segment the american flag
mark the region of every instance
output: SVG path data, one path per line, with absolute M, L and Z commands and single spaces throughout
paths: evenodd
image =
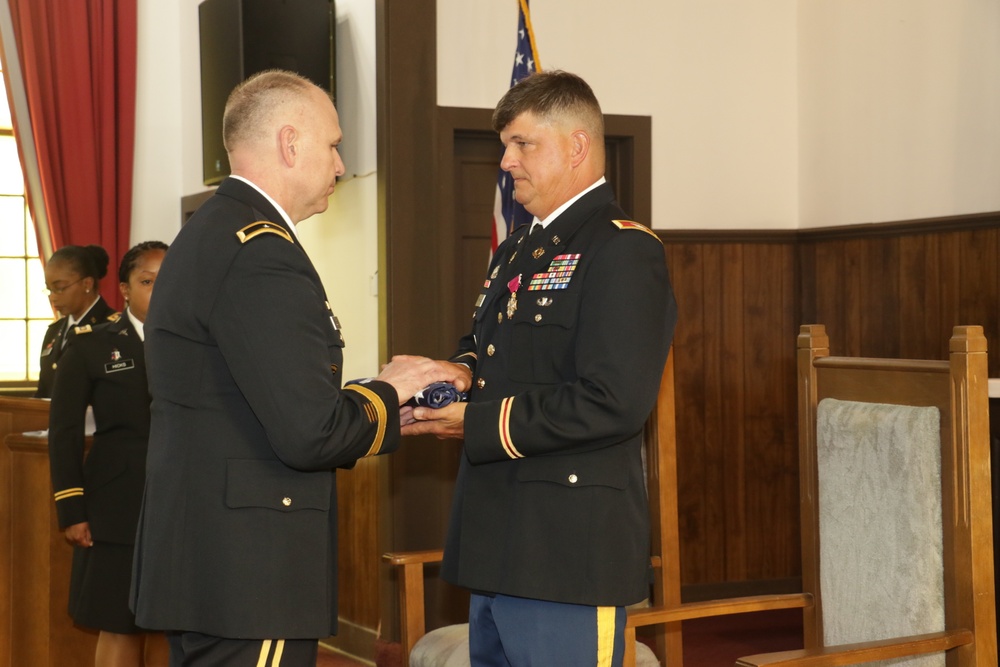
M 514 198 L 513 182 L 508 173 L 500 169 L 498 173 L 496 194 L 494 203 L 491 254 L 495 252 L 500 243 L 515 229 L 530 222 L 533 216 L 526 211 Z M 541 69 L 530 18 L 528 0 L 518 0 L 519 8 L 517 43 L 511 80 L 511 86 L 532 73 Z

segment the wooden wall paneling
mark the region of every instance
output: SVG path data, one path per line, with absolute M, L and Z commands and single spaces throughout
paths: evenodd
M 440 219 L 435 190 L 444 179 L 438 162 L 436 122 L 436 5 L 434 0 L 376 0 L 376 56 L 379 248 L 380 357 L 387 360 L 391 354 L 409 353 L 441 356 L 446 348 L 446 334 L 435 325 L 441 321 L 447 305 L 433 294 L 440 282 L 451 277 L 438 271 L 444 258 L 436 241 Z M 398 636 L 398 611 L 392 566 L 380 562 L 380 553 L 405 546 L 423 531 L 439 530 L 421 493 L 436 475 L 422 462 L 440 446 L 434 438 L 414 438 L 394 454 L 378 458 L 377 490 L 378 550 L 364 557 L 367 565 L 379 569 L 378 594 L 382 633 L 390 637 Z
M 802 311 L 808 314 L 808 319 L 802 323 L 821 323 L 826 325 L 827 331 L 831 332 L 831 339 L 842 340 L 844 335 L 842 322 L 846 319 L 846 306 L 843 287 L 838 278 L 844 274 L 844 264 L 843 253 L 835 251 L 831 244 L 807 243 L 800 244 L 799 254 L 802 290 L 803 295 L 811 295 L 812 300 L 803 304 Z M 829 276 L 837 277 L 837 280 L 828 279 Z
M 704 462 L 705 438 L 705 417 L 703 407 L 706 401 L 704 304 L 710 301 L 704 290 L 704 268 L 701 256 L 702 248 L 696 244 L 667 246 L 673 285 L 678 305 L 678 321 L 674 336 L 678 485 L 678 504 L 682 581 L 707 581 L 707 547 L 704 537 L 707 528 L 704 509 L 704 495 L 706 491 Z
M 840 323 L 846 333 L 845 342 L 849 356 L 860 356 L 865 345 L 861 320 L 862 296 L 865 287 L 862 283 L 861 265 L 864 242 L 858 239 L 849 239 L 836 244 L 842 247 L 844 264 L 843 274 L 839 276 L 827 276 L 830 281 L 839 281 L 843 290 L 844 318 Z
M 744 366 L 746 469 L 747 550 L 750 567 L 745 578 L 755 580 L 781 578 L 798 571 L 798 516 L 797 431 L 788 418 L 789 407 L 794 405 L 794 368 L 795 312 L 794 249 L 789 246 L 774 244 L 747 244 L 743 251 L 744 263 L 745 338 L 747 347 Z
M 940 321 L 936 345 L 929 341 L 933 346 L 928 352 L 928 358 L 948 359 L 947 336 L 942 337 L 940 332 L 947 328 L 950 332 L 952 326 L 959 323 L 963 315 L 961 306 L 963 285 L 962 284 L 961 258 L 964 232 L 957 231 L 937 234 L 940 246 L 940 282 L 941 288 Z
M 862 335 L 859 316 L 861 288 L 860 261 L 861 243 L 851 239 L 835 239 L 816 245 L 815 280 L 816 303 L 815 307 L 816 323 L 826 324 L 832 341 L 836 341 L 840 349 L 830 350 L 832 354 L 856 356 L 860 354 Z
M 950 332 L 952 324 L 944 324 L 942 317 L 942 293 L 940 245 L 940 236 L 936 234 L 911 234 L 899 238 L 899 319 L 898 323 L 899 355 L 903 358 L 940 358 L 940 344 L 945 327 Z
M 802 321 L 825 323 L 837 348 L 832 353 L 854 355 L 947 358 L 947 343 L 952 327 L 963 322 L 983 324 L 989 341 L 999 344 L 1000 312 L 996 306 L 1000 295 L 1000 271 L 996 258 L 1000 250 L 1000 222 L 995 214 L 940 220 L 861 226 L 865 228 L 834 233 L 801 231 L 798 249 Z M 1000 374 L 1000 357 L 990 356 L 990 375 Z M 841 331 L 848 337 L 841 341 Z
M 960 276 L 960 316 L 963 321 L 955 321 L 955 325 L 982 325 L 987 336 L 988 349 L 995 352 L 989 356 L 990 377 L 1000 377 L 1000 347 L 997 347 L 1000 328 L 1000 296 L 1000 229 L 972 229 L 963 235 L 965 241 L 962 245 L 959 258 Z
M 859 256 L 858 267 L 860 288 L 858 293 L 859 303 L 858 322 L 862 356 L 889 358 L 899 357 L 900 306 L 899 259 L 898 239 L 891 237 L 879 237 L 858 244 Z
M 746 411 L 746 397 L 743 389 L 746 375 L 744 371 L 748 352 L 745 342 L 746 314 L 744 250 L 743 244 L 728 243 L 720 245 L 720 270 L 721 280 L 719 301 L 723 315 L 721 331 L 722 345 L 718 359 L 718 409 L 709 419 L 718 419 L 720 461 L 723 483 L 721 490 L 723 514 L 711 527 L 710 534 L 720 535 L 724 568 L 711 581 L 746 580 L 749 567 L 749 555 L 747 547 L 748 518 L 746 501 L 747 483 L 746 456 L 746 433 L 743 427 Z
M 702 319 L 702 370 L 704 377 L 702 453 L 699 474 L 702 480 L 699 517 L 702 524 L 701 533 L 704 546 L 702 581 L 717 581 L 726 577 L 729 533 L 711 528 L 726 525 L 728 479 L 724 462 L 728 454 L 729 444 L 723 436 L 722 426 L 726 419 L 726 389 L 731 371 L 723 362 L 727 344 L 732 338 L 724 334 L 742 330 L 742 318 L 740 313 L 725 307 L 724 295 L 729 292 L 725 272 L 728 267 L 724 263 L 723 244 L 706 244 L 700 246 L 703 308 Z
M 813 323 L 818 322 L 818 316 L 816 311 L 817 297 L 817 275 L 816 271 L 817 257 L 817 243 L 803 242 L 792 244 L 795 251 L 795 274 L 797 282 L 799 299 L 798 298 L 797 319 L 800 324 Z
M 378 525 L 377 509 L 378 463 L 371 459 L 361 459 L 351 470 L 336 470 L 338 507 L 338 589 L 340 593 L 338 614 L 339 624 L 337 639 L 327 641 L 352 656 L 374 657 L 373 647 L 379 621 L 378 594 L 378 566 L 369 562 L 372 555 L 379 553 L 378 534 L 373 528 Z

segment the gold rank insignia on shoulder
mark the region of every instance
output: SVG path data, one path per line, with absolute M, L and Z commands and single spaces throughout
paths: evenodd
M 248 225 L 236 232 L 236 236 L 240 241 L 243 244 L 263 234 L 274 234 L 279 236 L 291 243 L 295 243 L 289 232 L 282 227 L 274 223 L 267 221 L 257 221 Z
M 111 322 L 115 322 L 119 321 L 122 315 L 122 313 L 118 312 L 114 312 L 116 313 L 113 313 L 107 317 L 107 321 Z
M 78 335 L 90 333 L 92 332 L 92 326 L 88 324 L 89 325 L 85 325 L 74 327 L 74 334 Z
M 625 220 L 611 220 L 619 229 L 626 230 L 637 230 L 645 232 L 660 241 L 659 237 L 649 228 L 639 223 Z

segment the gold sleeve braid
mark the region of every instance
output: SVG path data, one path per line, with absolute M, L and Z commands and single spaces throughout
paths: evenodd
M 85 495 L 83 487 L 73 487 L 54 493 L 54 500 L 57 502 L 72 497 Z
M 362 395 L 369 401 L 363 407 L 370 423 L 375 423 L 377 427 L 375 438 L 368 451 L 363 457 L 370 457 L 379 453 L 384 441 L 387 418 L 386 406 L 380 397 L 374 392 L 358 384 L 350 384 L 343 389 L 353 391 Z

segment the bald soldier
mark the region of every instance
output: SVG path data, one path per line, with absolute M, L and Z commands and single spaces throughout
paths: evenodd
M 331 96 L 302 77 L 281 70 L 254 75 L 231 92 L 224 114 L 224 139 L 233 173 L 183 227 L 163 262 L 145 325 L 147 366 L 152 403 L 146 482 L 133 569 L 132 602 L 139 626 L 168 631 L 172 666 L 316 666 L 317 638 L 337 633 L 337 500 L 335 468 L 352 466 L 357 459 L 392 452 L 400 443 L 399 406 L 434 380 L 468 384 L 450 365 L 418 357 L 395 357 L 371 383 L 342 387 L 344 336 L 319 277 L 296 235 L 295 224 L 325 209 L 344 166 L 337 150 L 343 136 Z

